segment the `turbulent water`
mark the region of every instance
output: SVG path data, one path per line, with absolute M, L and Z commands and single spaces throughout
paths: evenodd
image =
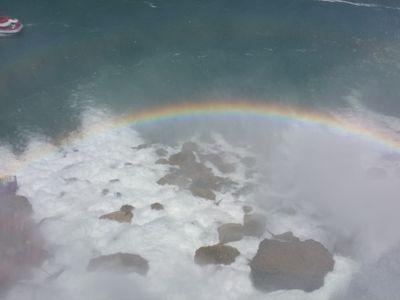
M 273 102 L 319 111 L 390 133 L 397 140 L 400 130 L 399 42 L 400 4 L 394 0 L 304 0 L 196 1 L 154 0 L 72 1 L 33 1 L 1 3 L 2 13 L 21 19 L 26 27 L 21 35 L 0 40 L 0 174 L 16 174 L 20 185 L 19 193 L 29 198 L 34 210 L 34 218 L 40 225 L 49 257 L 42 266 L 1 295 L 5 299 L 273 299 L 396 299 L 400 291 L 400 236 L 398 229 L 400 165 L 398 150 L 346 132 L 338 132 L 329 127 L 292 120 L 256 119 L 245 113 L 229 116 L 216 115 L 179 118 L 94 130 L 98 125 L 112 120 L 123 112 L 173 104 L 221 99 L 230 101 Z M 265 293 L 254 288 L 249 277 L 249 264 L 261 239 L 249 237 L 233 244 L 242 254 L 232 265 L 224 267 L 199 267 L 192 262 L 196 248 L 218 242 L 217 226 L 224 222 L 242 223 L 244 204 L 266 215 L 268 229 L 275 234 L 291 230 L 299 238 L 319 240 L 334 255 L 335 269 L 326 276 L 324 287 L 311 293 L 296 290 Z M 204 154 L 217 154 L 236 167 L 226 175 L 211 163 L 206 164 L 218 175 L 225 176 L 237 183 L 234 189 L 216 193 L 218 204 L 193 196 L 188 190 L 156 183 L 168 172 L 168 166 L 156 163 L 159 149 L 165 149 L 169 155 L 178 152 L 185 141 L 195 141 Z M 149 260 L 150 269 L 147 276 L 85 272 L 90 258 L 117 252 L 135 252 Z M 135 205 L 133 224 L 110 223 L 97 218 L 125 204 Z M 77 132 L 87 137 L 60 142 L 61 138 Z M 243 162 L 243 157 L 254 157 L 258 163 L 249 169 Z M 165 211 L 154 211 L 149 208 L 153 202 L 163 203 Z M 134 148 L 144 143 L 149 145 L 142 149 Z

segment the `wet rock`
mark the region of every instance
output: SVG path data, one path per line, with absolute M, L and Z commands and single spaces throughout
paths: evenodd
M 176 165 L 180 166 L 189 165 L 195 163 L 196 163 L 196 158 L 193 152 L 189 151 L 184 151 L 186 152 L 179 152 L 170 156 L 169 159 L 169 163 L 172 165 Z
M 214 200 L 216 199 L 216 195 L 215 194 L 211 189 L 201 186 L 197 185 L 194 183 L 192 183 L 189 188 L 193 196 L 198 197 L 199 197 L 210 200 Z
M 24 216 L 29 216 L 33 213 L 33 209 L 31 204 L 26 197 L 18 195 L 17 194 L 14 198 L 14 203 L 16 212 L 19 214 L 26 215 Z
M 202 158 L 203 159 L 210 162 L 211 163 L 221 172 L 224 173 L 231 173 L 235 171 L 235 165 L 230 163 L 225 162 L 223 158 L 220 155 L 216 154 L 206 154 L 208 155 L 203 155 Z
M 249 214 L 253 209 L 252 207 L 248 205 L 244 205 L 242 208 L 242 209 L 245 214 Z
M 164 157 L 168 155 L 168 151 L 167 151 L 164 149 L 160 148 L 156 150 L 156 154 L 161 157 Z
M 124 165 L 126 167 L 131 167 L 134 165 L 130 162 L 125 162 Z
M 251 279 L 255 287 L 266 292 L 283 289 L 300 289 L 309 292 L 318 289 L 323 286 L 325 275 L 329 272 L 333 270 L 334 264 L 333 257 L 325 247 L 317 241 L 311 240 L 301 241 L 294 237 L 286 241 L 266 239 L 261 242 L 257 252 L 250 264 L 251 272 Z
M 135 254 L 123 253 L 114 253 L 116 254 L 104 255 L 91 259 L 87 267 L 87 271 L 110 271 L 128 273 L 136 273 L 144 276 L 148 273 L 149 267 L 148 261 L 139 255 Z
M 199 152 L 199 148 L 198 144 L 197 144 L 193 142 L 185 142 L 182 146 L 182 152 Z
M 244 215 L 243 224 L 243 230 L 245 235 L 248 236 L 260 237 L 264 234 L 266 226 L 266 217 L 262 214 L 256 213 L 252 213 L 254 214 L 246 214 Z
M 152 204 L 151 205 L 151 209 L 156 210 L 163 210 L 164 208 L 165 207 L 161 204 L 157 202 L 156 202 Z
M 146 143 L 142 143 L 144 144 L 141 144 L 135 147 L 130 147 L 134 150 L 140 150 L 148 148 L 152 145 L 147 143 Z
M 110 182 L 108 183 L 118 183 L 121 181 L 118 179 L 112 179 L 108 181 Z
M 114 194 L 116 198 L 121 198 L 122 196 L 123 195 L 119 192 L 117 192 Z
M 108 194 L 109 193 L 109 189 L 106 189 L 106 188 L 102 190 L 101 194 L 104 196 Z
M 241 224 L 233 223 L 227 223 L 219 226 L 217 230 L 218 232 L 219 238 L 219 242 L 223 244 L 223 243 L 227 243 L 241 240 L 244 236 L 243 227 Z
M 189 183 L 190 182 L 188 178 L 177 172 L 172 172 L 159 179 L 157 182 L 157 184 L 162 185 L 175 185 L 181 188 L 182 188 L 186 187 Z
M 124 205 L 119 209 L 121 210 L 113 212 L 100 216 L 100 219 L 105 219 L 115 221 L 122 223 L 131 223 L 131 221 L 133 217 L 133 215 L 132 210 L 133 212 L 134 207 L 130 205 Z
M 218 245 L 208 246 L 202 247 L 196 250 L 194 260 L 196 264 L 200 265 L 217 264 L 221 264 L 228 265 L 234 262 L 236 258 L 240 253 L 236 248 L 229 246 L 221 244 L 216 244 Z
M 300 239 L 294 236 L 292 232 L 290 231 L 280 234 L 276 235 L 274 235 L 273 238 L 275 240 L 286 242 L 293 242 L 300 241 Z
M 156 164 L 162 164 L 166 165 L 170 163 L 169 162 L 167 159 L 163 158 L 159 159 L 156 161 Z

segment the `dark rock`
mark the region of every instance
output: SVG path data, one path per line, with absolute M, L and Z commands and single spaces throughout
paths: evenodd
M 323 245 L 313 240 L 301 241 L 294 237 L 287 241 L 283 241 L 267 239 L 263 240 L 260 244 L 257 253 L 250 263 L 251 273 L 251 279 L 255 287 L 261 290 L 268 292 L 284 289 L 300 289 L 309 292 L 318 289 L 323 286 L 325 275 L 329 272 L 333 270 L 334 264 L 333 257 Z
M 133 211 L 134 207 L 130 205 L 122 205 L 119 211 L 117 211 L 100 216 L 100 219 L 106 219 L 119 222 L 122 223 L 131 223 L 133 216 L 132 209 Z
M 130 162 L 125 162 L 124 165 L 126 167 L 131 167 L 134 165 Z
M 245 214 L 249 214 L 253 209 L 252 207 L 248 205 L 244 205 L 242 208 L 242 209 Z
M 164 208 L 165 207 L 161 204 L 157 202 L 156 202 L 152 204 L 151 205 L 151 209 L 156 210 L 163 210 Z
M 29 216 L 33 213 L 33 209 L 31 204 L 26 197 L 18 195 L 17 194 L 14 198 L 14 202 L 16 211 L 18 214 L 22 214 L 28 216 Z
M 101 193 L 103 196 L 107 195 L 109 193 L 109 189 L 103 189 Z
M 166 165 L 170 163 L 169 162 L 167 159 L 163 158 L 159 159 L 156 161 L 156 164 L 162 164 Z
M 185 152 L 199 152 L 199 147 L 196 143 L 192 142 L 185 142 L 182 146 L 182 150 L 180 151 Z
M 148 273 L 149 267 L 148 261 L 139 255 L 135 254 L 123 253 L 114 253 L 116 254 L 104 255 L 91 259 L 87 267 L 87 271 L 110 271 L 127 273 L 131 273 L 133 272 L 144 276 Z
M 219 242 L 222 243 L 227 243 L 241 240 L 244 236 L 243 227 L 241 224 L 231 223 L 227 223 L 219 226 L 218 228 Z
M 175 172 L 170 173 L 161 178 L 157 181 L 157 184 L 162 185 L 175 185 L 181 188 L 182 188 L 186 187 L 189 183 L 190 182 L 189 179 L 178 172 L 175 171 Z
M 123 195 L 119 192 L 117 192 L 114 194 L 116 198 L 121 198 L 122 196 Z
M 220 155 L 216 154 L 205 154 L 207 155 L 202 155 L 202 159 L 208 161 L 214 165 L 220 172 L 225 173 L 231 173 L 235 171 L 235 165 L 230 163 L 226 163 L 222 157 Z
M 193 196 L 198 197 L 199 197 L 210 200 L 214 200 L 216 199 L 216 195 L 215 194 L 212 190 L 192 183 L 189 188 Z
M 168 155 L 168 151 L 167 151 L 164 149 L 160 148 L 156 150 L 156 154 L 161 157 L 164 157 Z
M 244 233 L 246 236 L 250 236 L 259 237 L 263 235 L 265 231 L 266 225 L 266 217 L 262 214 L 256 213 L 252 213 L 254 214 L 245 214 L 244 216 L 243 227 Z
M 176 165 L 180 166 L 189 165 L 193 163 L 196 163 L 196 158 L 193 152 L 187 151 L 183 152 L 179 152 L 170 156 L 169 159 L 169 163 L 172 165 Z
M 112 179 L 108 181 L 110 182 L 108 183 L 118 183 L 121 181 L 118 179 Z
M 221 244 L 216 244 L 218 245 L 208 246 L 202 247 L 196 250 L 194 259 L 195 263 L 199 265 L 216 264 L 221 264 L 228 265 L 234 262 L 236 258 L 240 253 L 236 248 L 229 246 Z
M 286 242 L 293 242 L 300 241 L 300 239 L 294 236 L 292 232 L 290 231 L 284 233 L 276 235 L 273 235 L 273 239 L 276 240 Z

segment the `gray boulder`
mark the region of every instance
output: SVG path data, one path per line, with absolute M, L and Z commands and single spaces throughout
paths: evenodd
M 234 262 L 236 258 L 240 253 L 236 248 L 229 246 L 221 244 L 216 244 L 218 245 L 208 246 L 202 247 L 196 250 L 194 259 L 195 263 L 199 265 L 218 264 L 228 265 Z
M 266 219 L 265 215 L 257 213 L 253 213 L 251 214 L 246 214 L 244 215 L 243 224 L 244 235 L 249 236 L 259 237 L 263 235 L 265 231 L 266 225 Z
M 333 270 L 334 265 L 334 261 L 332 256 L 326 248 L 319 242 L 312 240 L 301 241 L 291 235 L 286 235 L 291 237 L 287 241 L 266 239 L 261 242 L 257 252 L 250 264 L 251 272 L 251 279 L 255 287 L 261 290 L 268 292 L 284 289 L 300 289 L 309 292 L 318 289 L 323 286 L 325 277 L 327 273 Z
M 227 223 L 219 226 L 218 228 L 219 242 L 221 243 L 225 243 L 237 241 L 241 240 L 244 236 L 243 227 L 241 224 L 233 223 Z

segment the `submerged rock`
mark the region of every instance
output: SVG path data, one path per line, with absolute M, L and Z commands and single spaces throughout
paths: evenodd
M 87 271 L 111 271 L 127 273 L 131 273 L 133 272 L 144 276 L 148 273 L 149 267 L 148 261 L 139 255 L 135 254 L 123 253 L 114 253 L 116 254 L 104 255 L 91 259 L 87 267 Z
M 319 242 L 312 240 L 301 241 L 292 235 L 286 233 L 283 237 L 288 241 L 267 239 L 263 240 L 260 244 L 257 253 L 252 260 L 250 264 L 251 272 L 251 279 L 255 287 L 261 290 L 269 292 L 282 289 L 300 289 L 309 292 L 318 289 L 323 286 L 325 277 L 327 273 L 333 270 L 334 265 L 334 261 L 332 256 L 326 248 Z
M 256 213 L 252 213 L 254 214 L 245 214 L 244 216 L 243 223 L 243 227 L 244 235 L 249 236 L 259 237 L 263 235 L 265 231 L 266 225 L 266 217 L 262 214 Z
M 100 219 L 106 219 L 119 222 L 122 223 L 131 223 L 132 217 L 133 219 L 133 214 L 132 212 L 134 208 L 133 206 L 129 205 L 122 205 L 119 211 L 117 211 L 100 216 Z
M 221 243 L 225 243 L 237 241 L 241 240 L 244 236 L 243 227 L 241 224 L 233 223 L 227 223 L 219 226 L 218 228 L 219 242 Z
M 164 208 L 165 207 L 161 204 L 157 202 L 156 202 L 152 204 L 151 205 L 151 209 L 156 210 L 163 210 Z
M 216 244 L 218 245 L 208 246 L 202 247 L 196 250 L 194 260 L 196 264 L 200 265 L 217 264 L 221 264 L 228 265 L 234 262 L 236 258 L 240 253 L 236 248 L 229 246 L 221 244 Z

